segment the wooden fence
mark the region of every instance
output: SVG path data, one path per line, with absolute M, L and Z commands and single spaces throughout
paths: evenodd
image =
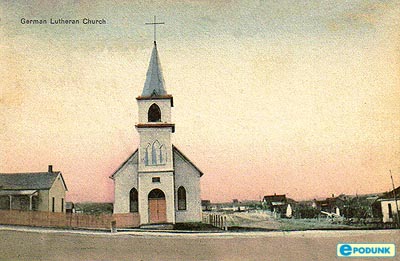
M 223 214 L 207 214 L 203 213 L 202 220 L 203 223 L 205 223 L 213 225 L 213 226 L 227 231 L 228 229 L 227 216 Z
M 76 228 L 88 228 L 107 229 L 111 229 L 113 223 L 116 228 L 125 228 L 140 227 L 140 218 L 137 213 L 117 214 L 105 214 L 95 215 L 72 213 L 58 213 L 52 212 L 30 211 L 8 210 L 0 210 L 0 224 L 7 225 L 20 225 L 44 227 Z

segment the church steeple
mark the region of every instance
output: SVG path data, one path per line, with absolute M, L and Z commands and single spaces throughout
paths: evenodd
M 159 96 L 163 96 L 167 94 L 165 87 L 165 83 L 163 78 L 161 66 L 157 49 L 157 45 L 155 40 L 154 45 L 149 65 L 148 70 L 146 75 L 146 79 L 143 90 L 141 95 L 142 97 Z
M 200 177 L 202 173 L 172 144 L 172 134 L 176 128 L 171 118 L 173 103 L 173 97 L 166 91 L 156 44 L 156 25 L 163 24 L 156 21 L 156 16 L 153 23 L 145 23 L 154 26 L 154 44 L 144 86 L 141 95 L 136 98 L 138 105 L 138 121 L 135 126 L 139 136 L 139 148 L 113 175 L 115 192 L 114 197 L 114 213 L 120 213 L 137 212 L 140 218 L 140 224 L 168 223 L 201 221 Z
M 171 121 L 171 109 L 173 106 L 173 97 L 166 92 L 158 54 L 156 42 L 154 42 L 154 47 L 151 55 L 149 67 L 147 72 L 145 84 L 141 96 L 137 97 L 139 117 L 139 122 L 135 125 L 140 137 L 139 152 L 139 158 L 138 169 L 140 173 L 144 172 L 165 171 L 173 171 L 172 150 L 171 134 L 175 131 L 175 126 Z

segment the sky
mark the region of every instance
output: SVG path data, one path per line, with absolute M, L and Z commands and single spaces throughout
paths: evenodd
M 173 121 L 177 127 L 172 142 L 204 172 L 201 182 L 201 197 L 213 202 L 250 199 L 257 200 L 268 194 L 284 194 L 296 200 L 328 197 L 332 194 L 360 194 L 381 192 L 391 190 L 390 169 L 396 185 L 400 185 L 400 2 L 371 0 L 333 1 L 256 0 L 244 1 L 104 1 L 1 1 L 0 6 L 0 173 L 46 171 L 49 163 L 62 172 L 68 187 L 67 201 L 113 201 L 113 181 L 108 177 L 137 149 L 139 138 L 134 126 L 138 119 L 137 96 L 141 94 L 152 49 L 153 28 L 144 24 L 152 21 L 154 15 L 165 24 L 157 27 L 157 44 L 167 91 L 174 96 Z M 105 19 L 107 24 L 83 25 L 20 24 L 22 19 Z

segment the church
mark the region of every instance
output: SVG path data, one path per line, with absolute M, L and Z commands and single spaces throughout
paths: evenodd
M 162 73 L 156 42 L 155 40 L 143 90 L 140 96 L 136 98 L 138 106 L 138 122 L 135 126 L 140 138 L 139 148 L 109 177 L 114 180 L 114 213 L 138 213 L 142 224 L 197 222 L 201 221 L 200 179 L 203 174 L 177 147 L 172 144 L 171 137 L 175 130 L 175 125 L 171 120 L 171 110 L 173 106 L 173 96 L 167 93 Z

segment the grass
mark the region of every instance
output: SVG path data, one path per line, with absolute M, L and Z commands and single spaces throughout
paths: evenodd
M 196 231 L 221 231 L 221 229 L 215 227 L 209 224 L 202 223 L 198 222 L 193 222 L 191 223 L 176 223 L 174 226 L 174 230 Z

